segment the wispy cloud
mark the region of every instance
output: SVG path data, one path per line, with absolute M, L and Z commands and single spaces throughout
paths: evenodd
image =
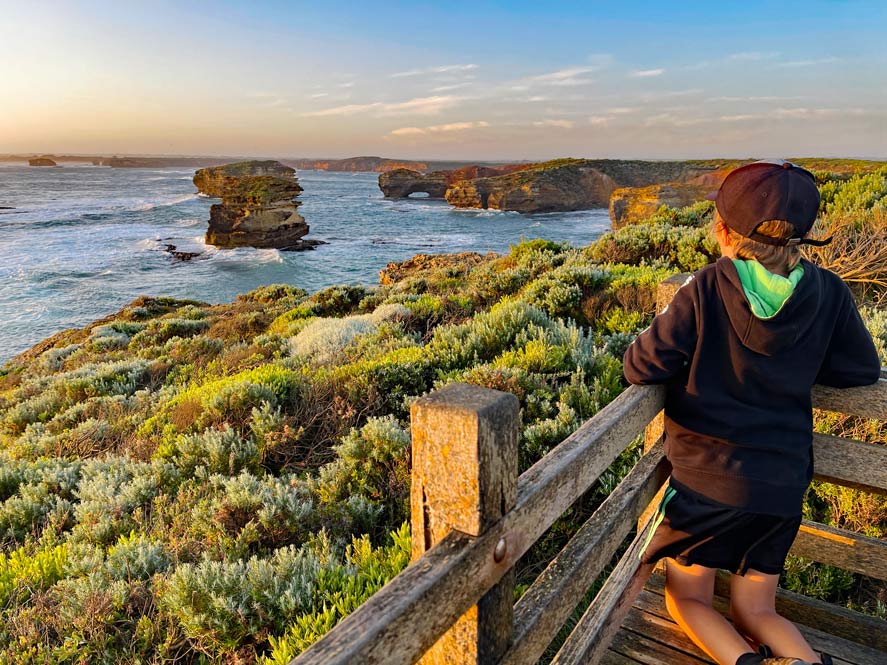
M 719 96 L 707 98 L 705 101 L 710 103 L 725 102 L 765 102 L 788 101 L 795 101 L 807 98 L 803 96 Z
M 662 68 L 654 68 L 656 69 L 636 70 L 633 71 L 628 75 L 633 78 L 644 78 L 657 77 L 665 73 L 666 69 Z
M 389 77 L 394 78 L 408 77 L 421 75 L 436 74 L 459 72 L 465 72 L 477 69 L 479 65 L 472 63 L 468 64 L 446 65 L 422 69 L 417 69 L 393 73 Z
M 606 110 L 607 114 L 617 115 L 621 115 L 633 113 L 638 111 L 640 107 L 613 107 Z
M 473 85 L 473 83 L 467 82 L 445 85 L 438 86 L 430 89 L 430 92 L 445 92 L 464 88 Z
M 368 112 L 378 116 L 387 116 L 413 114 L 432 115 L 458 104 L 461 98 L 452 96 L 431 96 L 433 97 L 416 98 L 404 102 L 392 103 L 375 102 L 366 104 L 353 104 L 340 106 L 301 114 L 306 117 L 347 116 Z
M 325 92 L 318 92 L 320 93 L 315 93 L 308 96 L 309 99 L 317 99 L 329 96 L 329 93 Z
M 430 126 L 422 128 L 418 127 L 407 127 L 396 129 L 389 133 L 393 136 L 412 136 L 441 133 L 456 132 L 489 127 L 489 123 L 485 121 L 472 121 L 470 122 L 460 122 Z
M 840 60 L 835 57 L 824 57 L 824 58 L 788 61 L 779 63 L 775 66 L 783 68 L 789 68 L 813 66 L 837 62 Z
M 753 51 L 748 51 L 746 52 L 742 52 L 730 54 L 728 57 L 729 60 L 740 61 L 757 61 L 774 59 L 780 56 L 780 52 L 774 51 L 769 52 Z
M 561 119 L 546 119 L 541 121 L 536 121 L 531 124 L 536 127 L 553 127 L 555 128 L 570 129 L 576 125 L 573 121 Z
M 342 83 L 337 85 L 338 88 L 350 88 L 354 86 L 356 84 L 352 81 L 344 83 Z
M 593 126 L 607 126 L 611 120 L 615 118 L 612 116 L 606 116 L 594 115 L 589 117 L 589 123 Z
M 592 84 L 594 82 L 592 79 L 584 78 L 584 75 L 600 70 L 601 66 L 594 65 L 592 66 L 579 66 L 566 68 L 544 74 L 527 77 L 523 80 L 532 84 L 540 84 L 554 86 L 561 86 L 565 87 Z M 529 86 L 513 86 L 513 90 L 521 89 L 526 90 Z

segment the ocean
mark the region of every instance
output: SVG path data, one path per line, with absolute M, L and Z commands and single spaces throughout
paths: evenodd
M 203 244 L 212 199 L 198 196 L 191 180 L 194 168 L 126 169 L 71 165 L 50 169 L 0 163 L 0 209 L 0 229 L 0 364 L 61 329 L 81 326 L 114 312 L 141 295 L 167 296 L 219 303 L 264 284 L 289 283 L 312 292 L 334 284 L 378 284 L 378 272 L 390 261 L 402 261 L 418 253 L 503 252 L 522 239 L 544 238 L 584 246 L 610 228 L 606 209 L 535 215 L 491 211 L 454 209 L 444 202 L 419 199 L 385 200 L 377 185 L 377 174 L 299 171 L 301 212 L 311 229 L 307 237 L 329 242 L 313 250 L 298 252 L 245 248 L 222 250 Z M 164 251 L 167 244 L 177 245 L 177 250 L 203 252 L 199 257 L 183 263 Z

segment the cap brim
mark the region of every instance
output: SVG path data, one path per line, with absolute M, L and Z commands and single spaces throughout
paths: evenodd
M 712 201 L 714 201 L 717 199 L 718 191 L 719 190 L 715 190 L 704 197 L 704 199 Z

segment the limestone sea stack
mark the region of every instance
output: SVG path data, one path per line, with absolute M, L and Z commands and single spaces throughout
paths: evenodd
M 406 198 L 415 193 L 427 193 L 430 198 L 443 199 L 448 187 L 447 172 L 433 172 L 425 175 L 415 170 L 403 168 L 397 168 L 380 174 L 378 180 L 380 188 L 386 198 Z
M 301 202 L 294 200 L 302 191 L 293 169 L 275 161 L 248 161 L 197 170 L 193 180 L 194 184 L 203 195 L 222 199 L 222 203 L 211 206 L 209 226 L 206 235 L 206 243 L 225 248 L 246 246 L 287 250 L 296 250 L 312 248 L 321 242 L 303 239 L 310 229 L 296 210 Z
M 35 158 L 29 159 L 29 166 L 42 167 L 55 167 L 59 165 L 52 159 L 45 157 L 41 157 L 39 158 Z

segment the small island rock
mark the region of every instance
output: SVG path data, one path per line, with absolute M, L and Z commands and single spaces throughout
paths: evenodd
M 55 167 L 59 165 L 53 160 L 47 157 L 41 157 L 39 158 L 35 158 L 29 159 L 29 166 L 42 167 Z
M 297 211 L 300 202 L 294 199 L 302 191 L 293 169 L 275 161 L 249 161 L 197 170 L 193 180 L 199 191 L 206 196 L 222 198 L 222 203 L 211 206 L 209 226 L 206 235 L 206 243 L 224 248 L 246 246 L 292 250 L 314 247 L 319 241 L 302 240 L 309 228 Z

